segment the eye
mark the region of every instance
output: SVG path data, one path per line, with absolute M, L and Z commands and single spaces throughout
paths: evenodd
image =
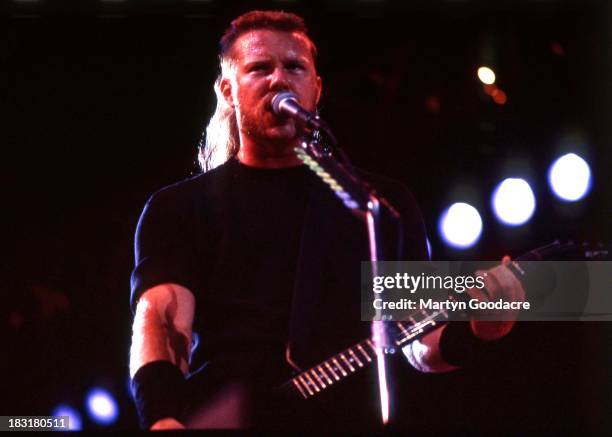
M 265 70 L 269 67 L 264 63 L 256 63 L 258 64 L 254 64 L 248 67 L 247 71 L 250 72 L 260 72 L 267 71 Z
M 286 68 L 291 71 L 301 71 L 305 69 L 304 65 L 300 62 L 296 61 L 291 61 L 286 64 Z

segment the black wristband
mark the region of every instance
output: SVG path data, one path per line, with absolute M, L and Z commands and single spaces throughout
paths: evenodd
M 439 343 L 440 354 L 446 363 L 456 366 L 465 366 L 479 360 L 482 353 L 491 348 L 491 342 L 480 339 L 473 334 L 469 321 L 454 321 L 448 323 L 442 332 Z
M 135 374 L 131 382 L 133 396 L 140 420 L 141 429 L 147 429 L 160 419 L 168 417 L 178 419 L 182 410 L 182 402 L 185 379 L 180 369 L 168 361 L 154 361 L 142 366 Z

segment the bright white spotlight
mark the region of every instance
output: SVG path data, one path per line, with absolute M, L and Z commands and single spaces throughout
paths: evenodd
M 527 222 L 532 216 L 535 209 L 535 197 L 531 188 L 525 179 L 517 178 L 509 178 L 502 181 L 493 192 L 493 210 L 499 221 L 511 226 L 518 226 Z
M 118 416 L 118 409 L 116 401 L 108 391 L 100 388 L 94 388 L 87 394 L 87 406 L 90 417 L 96 423 L 104 425 L 108 425 L 114 422 Z
M 68 424 L 69 430 L 74 431 L 78 431 L 82 430 L 82 421 L 81 416 L 79 412 L 73 408 L 69 406 L 64 404 L 59 404 L 51 413 L 52 416 L 68 416 Z
M 487 85 L 491 85 L 495 83 L 496 77 L 494 72 L 491 68 L 484 66 L 478 68 L 477 73 L 479 80 L 483 83 Z
M 534 212 L 535 208 L 535 196 L 529 184 L 524 179 L 518 178 L 507 178 L 500 183 L 494 191 L 492 200 L 494 213 L 500 221 L 507 225 L 516 226 L 524 224 L 530 219 Z
M 439 225 L 441 234 L 445 242 L 449 245 L 456 248 L 463 249 L 473 246 L 479 239 L 482 229 L 482 220 L 476 208 L 466 203 L 455 203 L 445 210 L 441 216 Z
M 591 184 L 591 174 L 590 167 L 583 158 L 573 153 L 569 153 L 560 157 L 551 165 L 548 176 L 549 183 L 555 194 L 561 199 L 567 201 L 577 201 L 583 198 L 589 191 Z

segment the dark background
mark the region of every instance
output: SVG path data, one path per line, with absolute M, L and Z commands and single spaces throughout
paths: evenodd
M 0 93 L 3 111 L 0 141 L 3 147 L 2 196 L 3 261 L 0 267 L 4 303 L 1 314 L 5 369 L 2 414 L 46 414 L 61 401 L 81 410 L 86 389 L 98 383 L 117 395 L 120 405 L 119 429 L 137 426 L 126 388 L 131 315 L 128 306 L 133 230 L 149 193 L 197 172 L 196 145 L 215 104 L 211 85 L 217 73 L 217 41 L 230 19 L 258 6 L 302 13 L 320 50 L 319 70 L 324 82 L 322 111 L 356 165 L 399 179 L 411 188 L 423 211 L 435 259 L 498 259 L 506 253 L 516 255 L 557 238 L 596 241 L 610 241 L 611 93 L 611 6 L 606 2 L 519 1 L 511 2 L 443 1 L 287 1 L 265 2 L 195 1 L 122 1 L 6 2 L 0 25 Z M 579 430 L 610 431 L 612 329 L 608 323 L 520 325 L 506 342 L 511 345 L 479 366 L 450 375 L 418 375 L 407 367 L 412 383 L 404 388 L 414 426 L 433 429 Z M 509 229 L 496 222 L 488 203 L 494 184 L 511 175 L 527 177 L 535 191 L 537 207 L 534 217 L 524 226 Z M 545 179 L 551 160 L 567 151 L 577 151 L 591 164 L 594 183 L 588 198 L 566 205 L 553 197 Z M 485 223 L 480 243 L 466 252 L 445 248 L 438 234 L 437 222 L 442 209 L 461 199 L 479 208 Z M 480 64 L 492 66 L 509 101 L 504 105 L 494 104 L 474 74 Z

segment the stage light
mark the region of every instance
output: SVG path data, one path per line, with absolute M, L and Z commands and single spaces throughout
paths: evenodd
M 495 84 L 491 85 L 485 85 L 487 84 L 483 85 L 483 89 L 484 91 L 487 95 L 492 96 L 493 94 L 494 93 L 498 91 L 498 89 Z
M 68 421 L 69 430 L 74 431 L 78 431 L 82 430 L 82 421 L 81 416 L 79 412 L 73 408 L 69 406 L 64 404 L 59 404 L 51 413 L 52 416 L 68 416 L 69 423 Z
M 428 257 L 430 261 L 432 258 L 432 247 L 430 241 L 428 237 L 426 237 L 426 242 Z
M 591 171 L 589 166 L 583 158 L 573 153 L 569 153 L 558 158 L 551 166 L 548 175 L 548 180 L 551 187 L 556 196 L 565 201 L 577 201 L 583 198 L 589 191 L 591 184 Z
M 88 412 L 92 420 L 97 423 L 103 425 L 109 425 L 116 421 L 118 414 L 118 409 L 116 401 L 109 392 L 101 388 L 95 388 L 90 390 L 87 396 L 87 406 Z
M 482 220 L 476 208 L 466 203 L 459 202 L 452 205 L 441 214 L 439 225 L 441 235 L 446 244 L 459 249 L 465 249 L 474 245 L 479 239 L 482 229 Z
M 487 85 L 491 85 L 491 84 L 495 83 L 496 77 L 494 72 L 491 68 L 484 66 L 482 66 L 478 68 L 477 73 L 479 80 L 483 83 Z
M 524 224 L 530 219 L 534 212 L 535 208 L 535 196 L 529 184 L 524 179 L 518 178 L 507 178 L 500 183 L 494 191 L 492 199 L 493 209 L 495 214 L 500 221 L 507 225 L 516 226 Z
M 500 105 L 504 105 L 507 101 L 507 97 L 506 93 L 502 90 L 497 88 L 498 89 L 493 90 L 490 95 L 495 103 Z

